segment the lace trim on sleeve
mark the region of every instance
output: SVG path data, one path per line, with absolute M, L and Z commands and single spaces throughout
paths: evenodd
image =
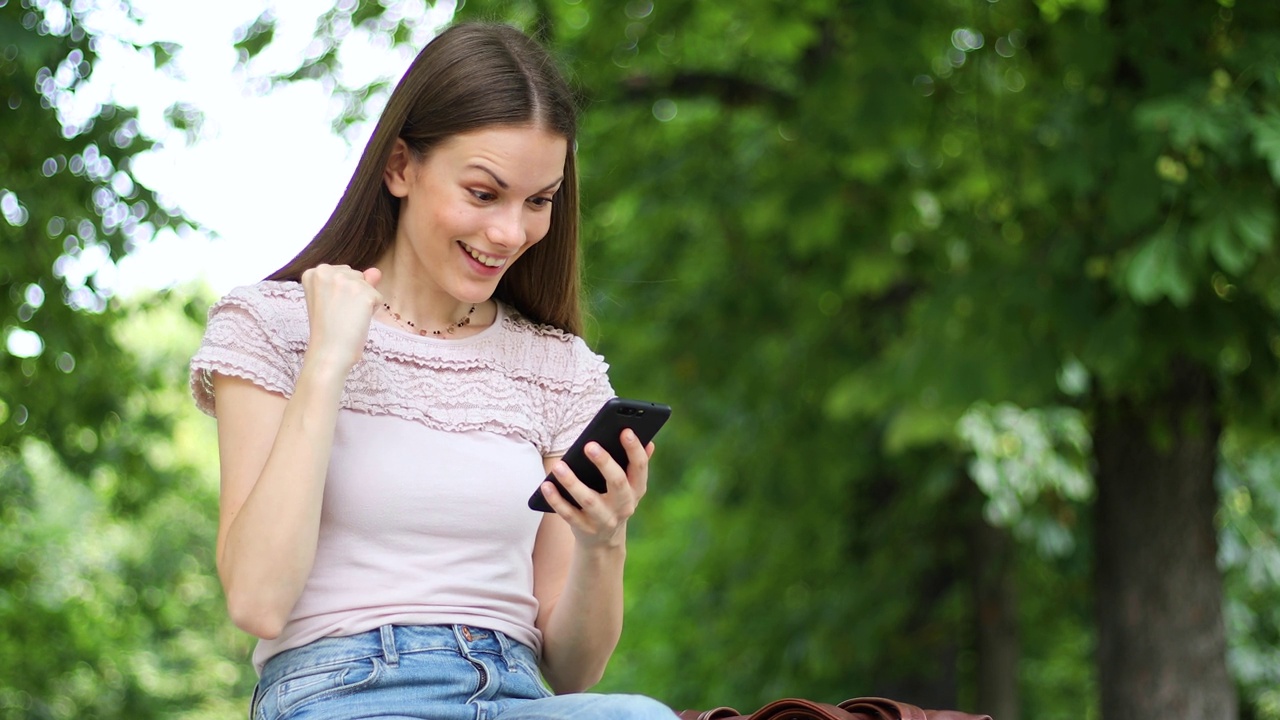
M 602 357 L 591 351 L 581 339 L 574 338 L 573 349 L 573 387 L 567 391 L 549 393 L 548 404 L 554 408 L 551 416 L 553 432 L 549 450 L 544 455 L 552 456 L 563 455 L 603 404 L 615 395 L 607 374 L 608 366 Z
M 300 288 L 289 289 L 284 283 L 264 283 L 233 290 L 210 309 L 208 323 L 202 344 L 191 362 L 190 388 L 198 408 L 209 415 L 216 415 L 216 404 L 212 382 L 213 372 L 245 379 L 264 389 L 289 397 L 292 393 L 301 364 L 301 348 L 305 348 L 305 341 L 297 338 L 297 321 L 287 309 L 289 303 L 297 304 Z

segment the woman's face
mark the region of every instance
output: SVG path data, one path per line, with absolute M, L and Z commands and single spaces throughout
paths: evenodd
M 568 142 L 563 136 L 532 126 L 496 126 L 455 136 L 438 145 L 424 159 L 416 160 L 398 140 L 384 178 L 390 192 L 401 199 L 395 246 L 396 265 L 412 273 L 414 282 L 423 284 L 427 290 L 445 293 L 463 303 L 480 303 L 492 296 L 503 273 L 530 247 L 547 235 L 553 210 L 552 198 L 562 183 Z

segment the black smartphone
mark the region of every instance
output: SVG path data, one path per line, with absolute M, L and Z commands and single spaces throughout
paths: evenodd
M 631 428 L 643 445 L 647 445 L 669 418 L 671 409 L 665 404 L 614 397 L 605 403 L 571 446 L 562 458 L 577 477 L 585 484 L 601 494 L 607 492 L 606 481 L 593 462 L 585 456 L 584 448 L 591 441 L 597 442 L 624 470 L 628 465 L 628 457 L 619 437 L 624 429 Z M 527 503 L 531 509 L 543 512 L 554 512 L 539 488 L 534 492 Z M 548 474 L 545 480 L 554 483 L 562 496 L 576 507 L 580 507 L 552 474 Z

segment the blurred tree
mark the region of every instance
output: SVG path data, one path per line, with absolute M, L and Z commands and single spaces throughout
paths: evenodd
M 1227 579 L 1227 621 L 1233 667 L 1246 696 L 1254 699 L 1256 718 L 1268 720 L 1280 719 L 1280 539 L 1280 482 L 1280 441 L 1272 435 L 1268 438 L 1250 437 L 1238 430 L 1227 433 L 1224 443 L 1224 462 L 1219 473 L 1219 486 L 1224 501 L 1220 515 L 1223 526 L 1221 560 Z
M 121 380 L 121 415 L 101 425 L 103 450 L 118 444 L 137 448 L 145 454 L 146 474 L 125 475 L 106 460 L 85 476 L 74 475 L 47 442 L 26 437 L 0 455 L 0 477 L 24 481 L 20 492 L 7 486 L 0 512 L 0 567 L 5 574 L 0 611 L 0 718 L 226 718 L 241 715 L 254 677 L 246 659 L 252 644 L 228 622 L 213 566 L 214 537 L 216 533 L 216 446 L 209 443 L 211 421 L 194 411 L 185 384 L 185 364 L 202 328 L 188 317 L 180 297 L 168 297 L 156 302 L 120 308 L 111 336 L 120 353 L 138 365 L 141 377 Z M 115 497 L 127 486 L 158 475 L 175 477 L 126 514 L 115 509 Z
M 847 448 L 889 456 L 893 477 L 909 477 L 892 457 L 954 447 L 956 422 L 978 402 L 1077 407 L 1094 440 L 1080 464 L 1096 473 L 1094 593 L 1102 715 L 1109 717 L 1234 717 L 1236 697 L 1227 666 L 1213 520 L 1215 467 L 1224 424 L 1276 427 L 1279 294 L 1275 254 L 1280 105 L 1280 8 L 1273 3 L 990 3 L 687 3 L 507 3 L 505 11 L 553 40 L 577 70 L 590 101 L 582 150 L 599 242 L 592 252 L 599 311 L 610 320 L 603 344 L 625 381 L 666 361 L 673 377 L 646 382 L 679 403 L 701 438 L 733 449 L 712 456 L 734 484 L 773 496 L 771 485 L 839 476 L 856 493 L 858 469 Z M 1071 525 L 1074 484 L 1043 487 L 1043 506 Z M 775 525 L 765 502 L 748 522 L 783 527 L 825 516 L 793 505 Z M 725 432 L 725 415 L 746 414 L 750 433 Z M 810 541 L 829 544 L 840 536 L 827 530 Z
M 247 644 L 227 623 L 212 568 L 217 464 L 185 390 L 185 363 L 198 340 L 205 303 L 173 294 L 125 305 L 112 297 L 115 261 L 159 227 L 183 222 L 130 174 L 129 159 L 149 147 L 130 110 L 98 105 L 85 115 L 80 91 L 91 74 L 98 42 L 82 23 L 90 5 L 52 0 L 0 0 L 0 324 L 4 351 L 0 351 L 0 718 L 225 717 L 242 703 L 224 699 L 246 679 L 246 670 L 227 657 L 246 654 Z
M 112 106 L 100 107 L 78 127 L 72 115 L 76 93 L 91 71 L 94 42 L 63 3 L 6 2 L 0 9 L 0 92 L 7 102 L 1 110 L 4 130 L 0 155 L 0 253 L 0 310 L 6 352 L 0 356 L 0 445 L 16 446 L 21 438 L 34 437 L 51 445 L 74 473 L 84 475 L 99 461 L 97 427 L 114 412 L 118 417 L 122 398 L 114 382 L 122 375 L 132 375 L 129 359 L 117 351 L 109 332 L 114 317 L 107 309 L 114 264 L 140 229 L 171 222 L 147 189 L 135 183 L 128 169 L 128 157 L 147 148 L 132 113 Z M 139 503 L 150 490 L 141 486 L 120 496 L 122 508 Z M 137 470 L 138 455 L 126 454 L 114 459 L 125 473 Z
M 1280 290 L 1275 244 L 1280 173 L 1280 7 L 1273 2 L 1105 0 L 838 2 L 643 0 L 472 0 L 459 14 L 514 21 L 552 43 L 577 75 L 587 106 L 579 147 L 588 220 L 588 276 L 603 349 L 623 394 L 671 399 L 676 406 L 633 553 L 632 627 L 609 679 L 689 706 L 729 700 L 748 706 L 782 694 L 900 693 L 923 702 L 1000 708 L 999 717 L 1185 718 L 1237 716 L 1236 687 L 1229 673 L 1214 522 L 1223 432 L 1268 435 L 1277 427 Z M 402 36 L 394 16 L 368 1 L 339 3 L 319 24 L 325 41 L 300 76 L 326 76 L 336 66 L 335 35 L 358 25 Z M 1274 617 L 1247 601 L 1232 624 L 1274 628 Z M 1257 715 L 1269 708 L 1252 671 L 1247 702 Z M 983 518 L 1025 542 L 1019 549 L 983 527 Z M 1244 442 L 1239 458 L 1254 458 L 1267 445 Z

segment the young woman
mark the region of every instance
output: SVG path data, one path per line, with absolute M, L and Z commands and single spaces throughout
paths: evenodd
M 626 472 L 596 445 L 591 456 L 608 481 L 608 493 L 598 494 L 578 481 L 558 459 L 612 391 L 604 362 L 579 340 L 575 110 L 570 91 L 546 52 L 518 31 L 501 25 L 463 24 L 449 28 L 423 50 L 394 91 L 341 201 L 322 230 L 296 258 L 261 284 L 235 289 L 211 308 L 205 340 L 192 362 L 192 387 L 199 407 L 217 416 L 222 485 L 216 562 L 233 622 L 261 639 L 253 657 L 261 678 L 252 701 L 253 718 L 399 718 L 529 720 L 533 718 L 672 718 L 673 711 L 646 697 L 581 693 L 599 680 L 621 633 L 626 524 L 645 492 L 650 453 L 629 431 L 622 433 L 630 464 Z M 534 513 L 525 503 L 547 472 L 553 472 L 582 507 L 578 510 L 544 482 L 540 488 L 556 513 Z

